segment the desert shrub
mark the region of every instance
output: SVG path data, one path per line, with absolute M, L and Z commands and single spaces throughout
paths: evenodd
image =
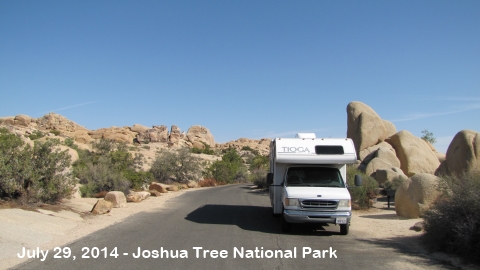
M 252 153 L 252 154 L 256 156 L 260 155 L 259 151 L 254 149 L 249 146 L 244 146 L 240 149 L 243 151 L 248 151 Z
M 207 168 L 206 173 L 206 177 L 215 179 L 219 183 L 223 182 L 226 183 L 233 183 L 248 182 L 248 171 L 244 164 L 243 160 L 238 153 L 234 148 L 227 149 L 222 157 L 222 160 L 215 161 Z
M 43 143 L 36 141 L 33 147 L 23 142 L 20 138 L 4 129 L 0 129 L 0 196 L 15 199 L 19 199 L 26 202 L 55 202 L 70 196 L 76 181 L 71 176 L 66 170 L 70 165 L 70 157 L 66 151 L 61 151 L 56 147 L 59 143 L 58 140 L 49 140 Z
M 347 183 L 349 187 L 349 191 L 352 199 L 352 204 L 356 204 L 361 208 L 369 208 L 369 200 L 376 197 L 378 194 L 378 184 L 376 180 L 370 176 L 369 176 L 352 166 L 347 166 Z M 358 187 L 355 187 L 354 180 L 354 175 L 360 175 L 362 178 L 362 186 Z
M 388 180 L 384 182 L 381 186 L 385 189 L 390 190 L 396 190 L 402 185 L 405 180 L 406 179 L 400 176 L 398 176 L 392 179 L 393 180 Z
M 190 181 L 198 181 L 202 172 L 200 159 L 193 155 L 188 148 L 182 148 L 176 151 L 162 151 L 157 154 L 156 158 L 152 164 L 150 171 L 156 181 L 164 183 L 171 180 L 180 183 L 187 183 Z
M 215 151 L 210 148 L 210 145 L 209 145 L 204 142 L 200 142 L 204 145 L 204 149 L 200 149 L 195 147 L 194 146 L 191 150 L 192 153 L 199 154 L 203 154 L 214 155 Z
M 49 132 L 55 135 L 56 136 L 58 136 L 62 133 L 58 130 L 50 130 Z
M 81 168 L 77 173 L 80 179 L 80 183 L 84 185 L 80 190 L 83 197 L 92 197 L 93 195 L 102 191 L 121 191 L 128 194 L 128 190 L 131 184 L 129 180 L 121 173 L 111 168 L 111 161 L 106 157 L 100 157 L 96 163 L 87 163 L 86 167 Z
M 427 245 L 434 249 L 457 254 L 469 260 L 480 262 L 480 172 L 479 170 L 458 176 L 445 176 L 441 178 L 439 187 L 443 194 L 436 202 L 424 215 L 425 225 L 425 233 L 424 238 Z
M 73 164 L 74 174 L 84 186 L 81 190 L 83 196 L 89 197 L 101 191 L 111 191 L 113 190 L 127 192 L 129 188 L 138 188 L 151 181 L 151 175 L 145 172 L 140 169 L 143 163 L 143 156 L 139 154 L 132 155 L 128 150 L 127 144 L 121 144 L 108 140 L 101 140 L 91 143 L 94 151 L 82 150 L 78 149 L 79 159 Z
M 45 135 L 44 133 L 38 130 L 34 130 L 28 137 L 32 140 L 34 140 L 44 137 Z
M 198 184 L 200 187 L 207 187 L 216 186 L 219 184 L 213 179 L 206 179 L 199 181 Z
M 65 145 L 72 148 L 75 146 L 74 141 L 75 143 L 74 139 L 67 137 L 69 138 L 65 138 L 64 142 L 64 146 Z
M 130 186 L 132 189 L 139 190 L 143 188 L 143 186 L 150 184 L 153 180 L 153 174 L 149 171 L 135 171 L 127 170 L 129 171 L 125 171 L 124 175 L 130 182 Z
M 267 170 L 261 167 L 260 168 L 256 168 L 252 170 L 249 176 L 250 181 L 259 188 L 265 188 L 267 187 L 266 178 Z

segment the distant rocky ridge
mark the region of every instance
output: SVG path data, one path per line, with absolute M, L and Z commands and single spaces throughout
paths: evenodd
M 194 147 L 202 149 L 208 146 L 213 149 L 224 149 L 229 147 L 233 147 L 239 150 L 246 146 L 256 150 L 263 154 L 268 154 L 270 139 L 257 140 L 251 139 L 241 139 L 222 144 L 217 144 L 213 135 L 208 128 L 199 125 L 191 126 L 186 132 L 181 130 L 178 126 L 172 124 L 170 131 L 166 125 L 155 125 L 150 128 L 139 124 L 134 124 L 133 126 L 101 128 L 96 130 L 90 130 L 72 121 L 61 115 L 54 113 L 50 113 L 42 117 L 36 119 L 26 115 L 20 115 L 0 118 L 0 125 L 6 127 L 11 131 L 21 136 L 27 136 L 36 130 L 48 133 L 54 131 L 59 132 L 61 137 L 68 137 L 73 139 L 78 143 L 85 144 L 89 144 L 96 139 L 108 139 L 123 143 L 132 144 L 160 143 L 165 147 L 171 147 L 175 148 L 182 147 Z

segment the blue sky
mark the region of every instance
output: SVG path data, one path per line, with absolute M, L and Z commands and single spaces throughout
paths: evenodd
M 453 136 L 462 129 L 480 130 L 480 1 L 172 1 L 0 1 L 0 116 L 26 115 L 40 117 L 49 112 L 59 113 L 89 129 L 117 126 L 147 125 L 178 125 L 183 131 L 194 125 L 201 125 L 210 129 L 217 142 L 225 142 L 239 138 L 290 137 L 299 132 L 315 132 L 318 137 L 346 137 L 346 106 L 351 101 L 360 101 L 369 105 L 384 119 L 392 121 L 400 131 L 405 129 L 418 136 L 427 128 L 439 140 L 435 146 L 444 153 Z

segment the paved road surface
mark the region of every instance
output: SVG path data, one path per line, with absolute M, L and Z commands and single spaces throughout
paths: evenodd
M 141 213 L 130 217 L 128 221 L 100 230 L 65 247 L 73 252 L 70 258 L 53 259 L 54 251 L 50 250 L 46 260 L 34 259 L 14 269 L 199 269 L 375 269 L 443 269 L 447 267 L 429 258 L 422 251 L 412 250 L 407 241 L 381 241 L 364 239 L 352 226 L 349 236 L 339 235 L 339 226 L 295 226 L 290 234 L 281 233 L 279 218 L 272 217 L 267 193 L 259 193 L 251 190 L 248 185 L 231 185 L 219 187 L 208 188 L 178 196 L 167 202 L 167 208 L 155 213 Z M 204 254 L 204 250 L 217 250 L 216 258 L 212 258 L 210 252 Z M 282 252 L 284 258 L 265 258 L 276 252 L 279 257 Z M 139 258 L 133 258 L 140 248 L 144 254 Z M 151 258 L 156 251 L 165 258 Z M 303 258 L 303 249 L 312 251 Z M 116 248 L 117 258 L 110 255 Z M 321 256 L 321 258 L 313 258 L 314 253 Z M 242 249 L 244 258 L 240 258 Z M 104 258 L 106 249 L 108 258 Z M 82 258 L 86 254 L 91 258 Z M 199 258 L 195 257 L 198 249 Z

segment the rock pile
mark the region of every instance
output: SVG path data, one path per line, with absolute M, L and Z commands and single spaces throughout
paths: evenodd
M 446 155 L 438 152 L 431 144 L 405 130 L 397 132 L 395 126 L 390 122 L 382 119 L 374 110 L 364 103 L 355 101 L 348 104 L 347 109 L 347 137 L 353 139 L 358 156 L 358 169 L 375 178 L 379 184 L 399 178 L 404 180 L 402 185 L 396 191 L 395 207 L 398 215 L 411 218 L 421 216 L 423 213 L 438 196 L 436 188 L 439 176 L 449 174 L 459 174 L 480 168 L 480 137 L 478 132 L 467 130 L 461 131 L 456 135 L 448 148 Z
M 61 136 L 72 138 L 78 143 L 87 144 L 97 139 L 108 139 L 117 142 L 130 144 L 133 143 L 164 143 L 166 147 L 180 147 L 184 146 L 193 147 L 194 144 L 200 145 L 208 144 L 211 148 L 215 147 L 215 140 L 208 128 L 196 125 L 191 127 L 187 132 L 182 132 L 178 126 L 172 125 L 169 132 L 168 128 L 164 125 L 154 126 L 150 128 L 139 124 L 135 124 L 131 127 L 116 127 L 102 128 L 95 130 L 89 130 L 58 114 L 54 113 L 50 113 L 42 117 L 37 119 L 24 115 L 18 115 L 14 117 L 5 117 L 0 119 L 0 125 L 9 127 L 20 135 L 29 135 L 35 130 L 39 130 L 43 132 L 47 132 L 57 131 Z

